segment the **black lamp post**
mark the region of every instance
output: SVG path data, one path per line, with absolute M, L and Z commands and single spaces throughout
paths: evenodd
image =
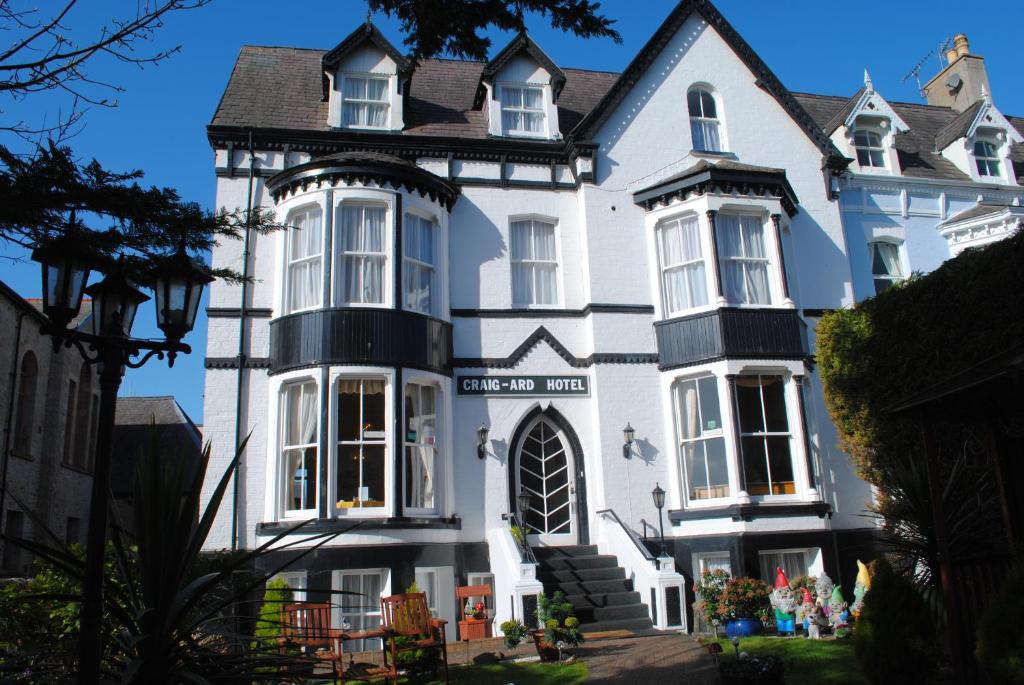
M 107 524 L 111 445 L 116 412 L 116 398 L 125 367 L 138 368 L 154 356 L 162 360 L 166 354 L 171 367 L 178 353 L 191 353 L 191 348 L 180 341 L 194 326 L 203 287 L 213 279 L 189 260 L 183 250 L 159 266 L 151 275 L 151 285 L 157 296 L 157 320 L 168 339 L 161 341 L 132 339 L 130 334 L 138 306 L 150 298 L 133 286 L 121 272 L 121 264 L 103 263 L 92 254 L 84 243 L 75 239 L 75 222 L 72 214 L 68 235 L 34 251 L 32 257 L 42 265 L 44 311 L 50 323 L 46 330 L 54 339 L 55 346 L 76 347 L 87 363 L 98 365 L 101 394 L 96 438 L 80 621 L 78 683 L 98 683 L 102 656 L 103 570 Z M 84 292 L 93 297 L 92 332 L 66 328 L 79 312 Z M 104 271 L 105 277 L 100 282 L 85 288 L 90 270 Z
M 658 509 L 659 515 L 660 552 L 660 557 L 665 557 L 665 546 L 663 526 L 663 510 L 665 503 L 665 491 L 661 488 L 659 483 L 656 482 L 656 488 L 651 492 L 655 507 Z
M 524 488 L 521 487 L 520 491 L 516 498 L 520 514 L 525 518 L 526 514 L 531 510 L 531 498 L 530 494 L 526 492 Z

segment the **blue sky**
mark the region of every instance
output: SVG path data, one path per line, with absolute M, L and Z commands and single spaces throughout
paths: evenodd
M 301 3 L 312 11 L 294 11 L 300 3 L 285 5 L 267 0 L 217 0 L 210 7 L 172 17 L 153 39 L 154 49 L 181 45 L 183 51 L 157 67 L 142 69 L 112 60 L 95 62 L 89 75 L 125 86 L 116 109 L 93 108 L 86 118 L 86 127 L 71 143 L 81 160 L 94 158 L 112 170 L 143 169 L 146 184 L 175 187 L 183 197 L 213 208 L 215 187 L 212 154 L 204 134 L 242 44 L 331 48 L 366 18 L 365 3 L 360 0 Z M 815 0 L 792 0 L 771 3 L 748 0 L 718 0 L 719 9 L 791 90 L 849 96 L 862 85 L 863 69 L 869 68 L 876 89 L 891 101 L 921 102 L 914 80 L 901 79 L 945 39 L 961 31 L 969 36 L 972 52 L 985 56 L 995 104 L 1006 114 L 1024 115 L 1024 101 L 1017 40 L 1024 21 L 1024 3 L 1014 0 L 980 6 L 966 2 L 904 0 L 871 7 Z M 583 41 L 550 29 L 539 16 L 527 19 L 532 35 L 561 66 L 618 71 L 625 67 L 675 5 L 675 0 L 604 0 L 602 9 L 615 20 L 624 40 L 619 46 L 607 40 Z M 206 322 L 203 316 L 188 341 L 197 350 L 170 370 L 156 360 L 126 374 L 121 394 L 174 395 L 195 421 L 202 422 L 203 364 Z M 28 298 L 40 295 L 39 272 L 35 263 L 0 261 L 0 277 Z M 33 97 L 18 103 L 0 102 L 3 121 L 51 119 L 57 103 L 53 98 Z M 73 31 L 95 26 L 110 3 L 84 3 L 68 21 Z M 135 333 L 142 336 L 158 336 L 149 302 L 138 316 Z M 396 23 L 375 17 L 378 27 L 401 49 L 402 36 Z M 922 82 L 938 72 L 941 64 L 934 54 L 922 66 Z M 495 33 L 493 51 L 499 50 L 512 36 Z M 5 245 L 4 255 L 17 257 L 22 254 Z M 0 137 L 0 143 L 17 146 L 17 142 Z

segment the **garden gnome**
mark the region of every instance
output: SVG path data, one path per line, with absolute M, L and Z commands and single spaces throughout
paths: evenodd
M 858 559 L 857 562 L 858 568 L 858 572 L 855 583 L 854 592 L 855 601 L 851 607 L 851 612 L 855 619 L 859 619 L 860 614 L 863 609 L 865 595 L 870 588 L 871 580 L 868 568 L 863 562 Z
M 795 634 L 795 613 L 797 605 L 795 593 L 790 587 L 783 569 L 778 567 L 777 571 L 774 590 L 769 597 L 774 610 L 778 634 Z
M 817 595 L 817 599 L 822 605 L 825 615 L 828 616 L 829 612 L 828 604 L 830 601 L 834 586 L 833 582 L 827 574 L 823 572 L 818 578 L 815 585 Z
M 837 637 L 843 637 L 847 634 L 849 626 L 849 615 L 848 606 L 843 597 L 840 586 L 836 586 L 833 590 L 829 603 L 829 621 L 833 629 L 833 634 Z
M 807 587 L 801 587 L 802 595 L 801 605 L 798 611 L 797 619 L 802 625 L 805 632 L 809 633 L 810 624 L 811 620 L 810 617 L 815 608 L 815 602 Z

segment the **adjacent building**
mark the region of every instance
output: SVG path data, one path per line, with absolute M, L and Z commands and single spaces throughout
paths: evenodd
M 205 498 L 246 436 L 244 460 L 208 546 L 251 548 L 305 519 L 313 522 L 285 539 L 299 543 L 312 532 L 345 531 L 291 567 L 285 577 L 312 598 L 347 589 L 370 596 L 403 590 L 416 580 L 437 612 L 454 624 L 454 585 L 493 583 L 497 618 L 530 615 L 540 589 L 565 589 L 588 628 L 687 627 L 690 578 L 709 567 L 766 578 L 779 565 L 791 576 L 824 572 L 851 583 L 856 555 L 870 555 L 875 531 L 864 512 L 873 495 L 838 448 L 814 364 L 814 325 L 824 311 L 852 304 L 969 246 L 1002 236 L 1020 217 L 1023 123 L 996 110 L 980 59 L 963 46 L 929 92 L 930 105 L 887 103 L 870 83 L 850 98 L 791 93 L 709 1 L 682 0 L 622 74 L 561 67 L 527 35 L 520 35 L 487 63 L 436 59 L 412 63 L 367 22 L 330 50 L 243 47 L 207 134 L 214 151 L 218 206 L 271 209 L 294 229 L 217 247 L 212 261 L 252 276 L 252 285 L 214 284 L 210 296 L 204 435 L 214 445 Z M 375 603 L 343 600 L 334 619 L 359 627 L 376 621 Z M 663 511 L 651 495 L 658 486 L 667 494 Z M 657 530 L 665 521 L 664 559 Z

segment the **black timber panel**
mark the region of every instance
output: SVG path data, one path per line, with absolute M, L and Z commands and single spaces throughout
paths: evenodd
M 728 357 L 745 358 L 759 357 L 772 358 L 804 358 L 807 354 L 804 325 L 795 309 L 756 309 L 722 308 L 710 312 L 658 322 L 655 326 L 660 368 L 669 369 Z

